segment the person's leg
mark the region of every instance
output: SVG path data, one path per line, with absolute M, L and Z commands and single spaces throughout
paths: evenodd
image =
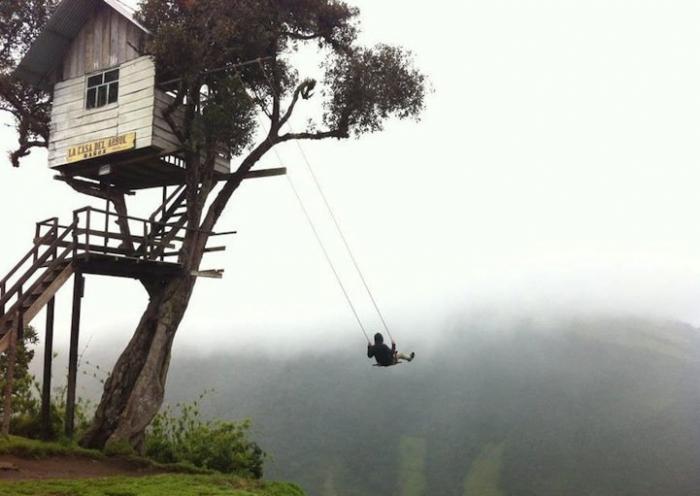
M 397 361 L 399 360 L 403 360 L 408 362 L 412 361 L 415 355 L 415 353 L 411 353 L 410 355 L 403 353 L 397 353 L 396 355 Z

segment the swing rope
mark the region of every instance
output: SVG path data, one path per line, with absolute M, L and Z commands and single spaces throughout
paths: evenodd
M 291 178 L 287 175 L 287 180 L 310 227 L 333 273 L 355 318 L 360 328 L 368 343 L 371 344 L 369 336 L 364 326 L 344 284 L 324 244 L 316 227 L 313 222 L 312 218 Z M 279 159 L 279 153 L 275 152 Z
M 354 254 L 334 211 L 316 174 L 305 151 L 299 142 L 295 142 L 303 158 L 307 168 L 320 195 L 329 213 L 335 227 L 344 245 L 369 297 L 375 309 L 390 340 L 394 343 L 394 339 L 384 317 Z M 290 124 L 290 130 L 294 132 Z
M 384 317 L 354 254 L 323 188 L 320 183 L 307 155 L 298 140 L 294 140 L 302 156 L 308 170 L 338 233 L 363 284 L 389 338 L 394 343 L 394 339 Z M 371 342 L 367 330 L 363 324 L 358 312 L 350 297 L 349 293 L 341 278 L 304 202 L 292 179 L 287 175 L 288 182 L 313 233 L 336 280 L 342 291 L 347 303 L 369 345 Z M 257 62 L 263 75 L 273 90 L 274 86 L 260 58 Z M 244 88 L 246 86 L 239 71 L 236 67 L 236 74 Z M 279 161 L 283 162 L 279 153 L 276 148 L 274 151 Z M 252 96 L 245 92 L 252 102 L 256 103 Z M 293 133 L 291 125 L 287 123 Z

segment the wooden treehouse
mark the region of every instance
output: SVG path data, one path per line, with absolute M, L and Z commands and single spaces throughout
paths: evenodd
M 12 356 L 15 342 L 22 337 L 23 330 L 42 309 L 47 308 L 42 405 L 44 428 L 49 429 L 49 408 L 55 295 L 73 276 L 74 282 L 67 399 L 66 434 L 72 437 L 76 384 L 81 301 L 86 273 L 145 280 L 151 278 L 165 279 L 183 274 L 177 259 L 188 228 L 184 162 L 181 144 L 163 114 L 174 100 L 159 82 L 154 60 L 143 51 L 150 32 L 134 18 L 131 10 L 117 0 L 63 0 L 16 69 L 16 76 L 31 84 L 53 92 L 48 163 L 58 178 L 97 190 L 113 190 L 129 194 L 148 188 L 163 188 L 162 202 L 147 219 L 117 213 L 108 200 L 104 208 L 88 207 L 75 211 L 67 223 L 55 218 L 37 223 L 32 247 L 0 282 L 0 352 L 9 351 Z M 222 181 L 230 177 L 230 157 L 222 153 L 216 157 L 215 172 Z M 246 177 L 263 177 L 285 173 L 284 169 L 252 172 Z M 185 114 L 181 108 L 170 114 L 176 122 Z M 191 275 L 216 277 L 221 275 L 215 271 Z M 208 247 L 206 251 L 222 251 L 225 247 Z

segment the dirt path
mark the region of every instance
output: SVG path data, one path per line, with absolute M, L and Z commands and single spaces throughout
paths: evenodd
M 149 468 L 145 468 L 137 463 L 116 459 L 94 460 L 85 458 L 69 456 L 53 457 L 42 459 L 25 459 L 10 455 L 0 455 L 0 481 L 27 480 L 96 478 L 115 476 L 124 476 L 135 477 L 159 474 L 165 471 Z

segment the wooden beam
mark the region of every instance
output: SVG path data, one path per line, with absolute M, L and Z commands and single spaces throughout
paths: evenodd
M 81 188 L 100 190 L 105 190 L 114 193 L 132 196 L 136 194 L 133 191 L 112 186 L 108 186 L 102 183 L 79 179 L 69 176 L 64 176 L 58 175 L 53 178 L 58 181 L 65 182 L 69 184 L 73 183 L 76 187 Z
M 68 264 L 58 276 L 51 283 L 31 305 L 24 313 L 25 324 L 29 324 L 33 319 L 41 310 L 41 309 L 51 301 L 55 295 L 74 272 L 74 268 L 72 264 Z
M 207 278 L 218 279 L 222 279 L 224 271 L 222 268 L 218 270 L 191 271 L 191 275 L 195 277 Z
M 51 403 L 51 386 L 52 372 L 53 350 L 54 324 L 55 298 L 51 297 L 47 305 L 46 319 L 45 340 L 43 373 L 42 388 L 41 416 L 41 435 L 44 440 L 48 440 L 53 436 L 51 421 L 51 413 L 50 409 Z
M 65 428 L 65 434 L 68 439 L 72 439 L 74 434 L 77 372 L 78 353 L 82 299 L 84 292 L 84 277 L 81 272 L 76 272 L 74 280 L 73 302 L 69 359 L 66 405 Z
M 244 179 L 249 179 L 264 178 L 271 177 L 282 176 L 287 174 L 287 167 L 283 167 L 279 168 L 266 169 L 253 171 L 248 172 L 244 177 Z M 236 173 L 228 175 L 229 177 L 235 175 Z

